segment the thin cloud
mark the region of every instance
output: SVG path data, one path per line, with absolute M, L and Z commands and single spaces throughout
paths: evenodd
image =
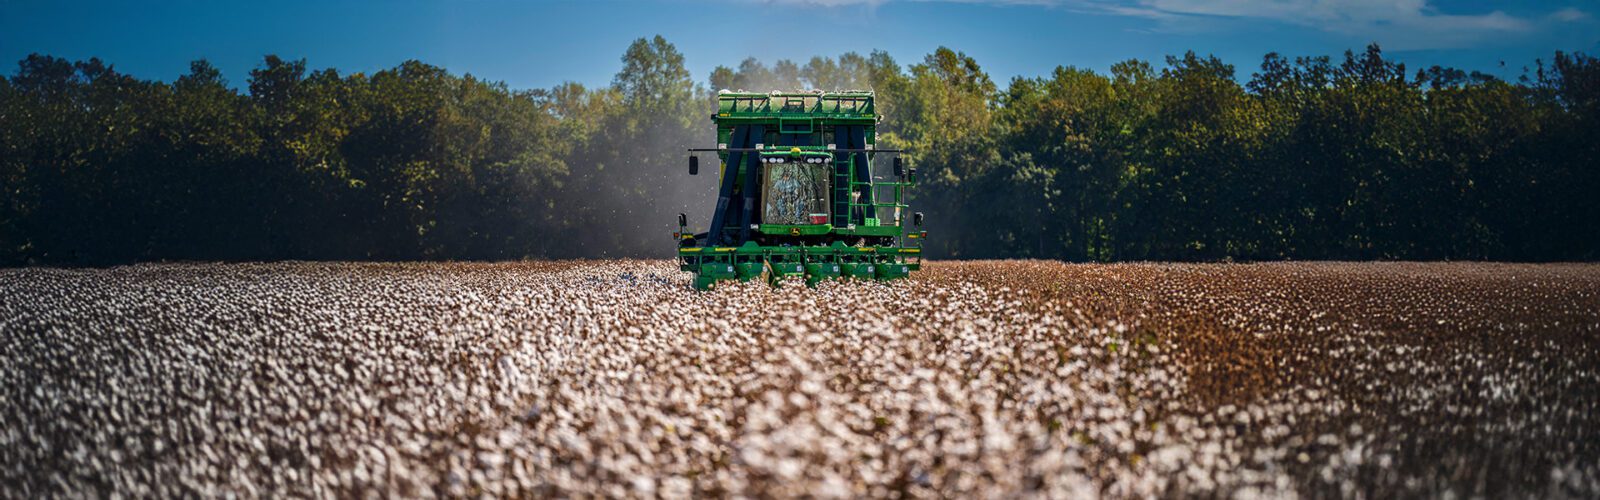
M 1498 10 L 1485 13 L 1461 14 L 1443 12 L 1426 0 L 893 0 L 900 1 L 939 1 L 1009 5 L 1043 5 L 1088 13 L 1149 19 L 1160 24 L 1159 32 L 1191 32 L 1205 20 L 1266 21 L 1301 26 L 1360 39 L 1378 41 L 1387 47 L 1402 50 L 1464 47 L 1510 36 L 1535 32 L 1544 25 L 1556 22 L 1584 22 L 1590 19 L 1589 13 L 1570 7 L 1558 10 L 1544 16 L 1520 17 Z M 826 6 L 861 6 L 875 8 L 892 0 L 763 0 L 772 3 Z M 1228 22 L 1219 26 L 1234 26 Z
M 1499 11 L 1473 15 L 1444 14 L 1423 0 L 1232 0 L 1219 2 L 1195 0 L 1141 0 L 1142 5 L 1155 10 L 1180 14 L 1269 19 L 1294 24 L 1303 24 L 1331 31 L 1357 33 L 1374 29 L 1416 29 L 1435 33 L 1466 32 L 1515 32 L 1530 30 L 1534 23 Z
M 1214 1 L 1192 0 L 1136 0 L 1141 7 L 1188 18 L 1212 18 L 1246 20 L 1262 20 L 1306 27 L 1366 41 L 1376 41 L 1391 49 L 1406 50 L 1463 48 L 1531 34 L 1551 23 L 1550 19 L 1580 20 L 1587 15 L 1575 9 L 1560 10 L 1548 17 L 1518 17 L 1499 10 L 1484 13 L 1466 14 L 1447 13 L 1430 4 L 1427 0 L 1234 0 Z
M 1572 22 L 1585 21 L 1590 19 L 1590 14 L 1576 8 L 1569 7 L 1557 11 L 1551 14 L 1551 19 L 1564 22 Z

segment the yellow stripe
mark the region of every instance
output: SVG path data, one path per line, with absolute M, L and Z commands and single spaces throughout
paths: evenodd
M 716 252 L 727 252 L 736 250 L 736 248 L 732 247 L 720 247 L 715 249 Z
M 920 249 L 916 248 L 903 248 L 899 251 L 902 253 L 920 253 Z

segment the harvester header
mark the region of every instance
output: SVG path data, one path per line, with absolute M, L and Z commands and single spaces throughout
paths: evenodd
M 714 153 L 718 161 L 719 188 L 716 206 L 706 232 L 689 232 L 687 215 L 679 215 L 678 256 L 682 270 L 696 273 L 695 287 L 704 290 L 718 281 L 733 279 L 748 281 L 764 274 L 774 285 L 787 276 L 804 277 L 808 285 L 834 278 L 899 279 L 920 268 L 922 214 L 909 212 L 908 190 L 916 182 L 916 169 L 906 168 L 898 150 L 876 148 L 876 125 L 879 120 L 871 91 L 823 92 L 719 92 L 717 111 L 711 118 L 718 130 L 715 148 L 690 148 L 690 175 L 698 174 L 700 158 L 692 153 Z M 874 170 L 874 160 L 881 155 L 893 155 L 892 173 Z

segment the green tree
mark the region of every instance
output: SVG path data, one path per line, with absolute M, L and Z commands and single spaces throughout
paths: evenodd
M 923 181 L 913 201 L 929 215 L 932 257 L 1035 257 L 1080 260 L 1149 259 L 1594 259 L 1600 244 L 1600 142 L 1591 139 L 1600 117 L 1600 66 L 1592 56 L 1559 53 L 1516 82 L 1438 66 L 1411 73 L 1373 46 L 1342 58 L 1268 56 L 1243 86 L 1226 62 L 1189 53 L 1158 69 L 1140 60 L 1117 63 L 1107 75 L 1064 66 L 1041 78 L 1015 78 L 1002 93 L 971 56 L 943 47 L 906 69 L 883 51 L 764 64 L 752 58 L 708 75 L 717 89 L 869 88 L 878 92 L 878 146 L 909 149 Z M 104 264 L 159 259 L 414 259 L 660 256 L 675 213 L 707 214 L 715 176 L 682 176 L 683 147 L 712 144 L 711 95 L 686 72 L 684 56 L 661 36 L 631 44 L 612 85 L 592 89 L 574 83 L 522 92 L 413 60 L 370 75 L 308 69 L 306 62 L 267 56 L 238 91 L 203 59 L 172 83 L 135 79 L 96 59 L 76 61 L 29 55 L 0 88 L 0 263 Z

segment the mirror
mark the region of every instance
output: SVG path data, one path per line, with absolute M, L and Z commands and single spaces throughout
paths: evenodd
M 898 178 L 905 178 L 905 173 L 902 158 L 897 156 L 893 160 L 893 167 L 894 175 Z
M 698 175 L 699 167 L 698 157 L 691 154 L 689 165 L 689 175 Z
M 687 219 L 685 213 L 679 213 L 678 216 L 678 225 L 681 227 L 679 228 L 687 226 Z
M 915 226 L 920 227 L 923 225 L 924 218 L 924 214 L 921 212 L 915 212 L 913 215 L 913 222 Z

